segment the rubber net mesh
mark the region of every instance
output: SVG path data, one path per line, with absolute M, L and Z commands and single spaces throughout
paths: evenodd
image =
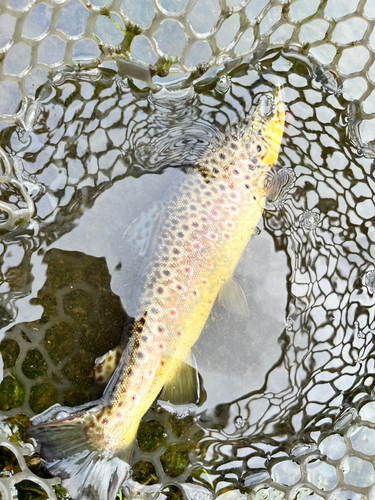
M 75 229 L 107 191 L 142 177 L 171 167 L 192 166 L 212 140 L 220 138 L 243 119 L 255 95 L 267 91 L 277 79 L 284 87 L 287 123 L 277 169 L 279 192 L 266 205 L 263 230 L 273 241 L 275 259 L 284 256 L 286 275 L 285 323 L 278 332 L 274 358 L 258 387 L 251 386 L 242 396 L 207 410 L 177 414 L 158 407 L 149 410 L 141 426 L 135 450 L 134 480 L 123 489 L 128 498 L 141 498 L 244 499 L 290 498 L 375 499 L 374 315 L 375 269 L 374 263 L 375 221 L 373 164 L 375 129 L 374 1 L 340 0 L 252 1 L 115 1 L 111 3 L 0 1 L 0 230 L 0 317 L 3 378 L 0 387 L 0 470 L 0 493 L 5 500 L 32 494 L 52 498 L 62 494 L 41 467 L 37 454 L 22 432 L 30 417 L 57 402 L 74 406 L 101 395 L 93 380 L 94 359 L 117 344 L 126 316 L 119 299 L 110 289 L 111 276 L 105 259 L 57 248 L 56 243 Z M 117 232 L 117 223 L 127 216 L 117 209 L 108 222 Z M 81 227 L 90 238 L 101 238 L 102 229 Z M 248 336 L 258 327 L 258 338 L 263 324 L 253 325 L 249 319 Z M 268 273 L 268 290 L 271 296 L 273 275 Z

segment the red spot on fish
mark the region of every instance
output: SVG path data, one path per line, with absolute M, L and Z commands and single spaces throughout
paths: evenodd
M 217 210 L 213 210 L 212 209 L 211 214 L 213 217 L 218 217 L 219 214 Z
M 101 373 L 102 370 L 102 366 L 98 366 L 97 365 L 96 370 L 97 373 Z
M 99 376 L 98 378 L 97 376 L 97 382 L 99 382 L 99 383 L 104 381 L 104 377 L 103 376 Z
M 194 243 L 194 245 L 193 245 L 195 249 L 198 249 L 196 250 L 200 249 L 201 245 L 198 243 Z
M 197 292 L 195 289 L 192 293 L 194 297 L 195 296 L 196 297 L 197 296 Z
M 177 331 L 177 335 L 180 336 L 181 335 L 181 331 Z
M 202 284 L 205 285 L 207 284 L 207 280 L 202 280 Z
M 165 361 L 161 361 L 160 363 L 162 367 L 163 366 L 165 365 Z
M 189 267 L 185 267 L 185 271 L 186 273 L 190 273 L 191 272 L 191 268 Z
M 233 227 L 233 223 L 229 222 L 227 222 L 227 227 L 232 228 Z
M 104 420 L 103 418 L 102 424 L 104 425 L 108 424 L 108 420 L 106 417 Z
M 170 312 L 171 316 L 176 316 L 177 312 L 175 309 L 171 309 Z
M 122 417 L 122 413 L 121 412 L 117 412 L 116 414 L 116 418 L 121 418 Z
M 199 226 L 198 222 L 193 222 L 192 225 L 193 227 L 198 228 Z
M 236 212 L 237 211 L 237 207 L 233 205 L 230 207 L 233 212 Z
M 182 285 L 178 284 L 176 287 L 178 291 L 182 291 L 183 289 Z
M 164 348 L 164 344 L 162 343 L 160 343 L 159 346 L 160 349 L 163 349 Z
M 132 397 L 133 402 L 134 400 L 135 402 L 136 397 L 134 394 Z
M 208 235 L 211 240 L 215 240 L 217 237 L 218 236 L 214 233 L 209 233 L 209 235 Z

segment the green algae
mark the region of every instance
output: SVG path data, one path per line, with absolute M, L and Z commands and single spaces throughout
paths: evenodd
M 138 430 L 137 437 L 138 445 L 141 451 L 145 453 L 151 453 L 164 444 L 166 436 L 163 426 L 159 422 L 155 420 L 150 420 L 152 421 L 141 422 Z
M 165 474 L 169 476 L 174 478 L 180 476 L 188 465 L 189 463 L 189 459 L 188 452 L 192 445 L 188 443 L 183 445 L 178 444 L 174 444 L 170 445 L 160 457 L 160 461 L 163 467 Z
M 6 447 L 0 446 L 0 478 L 9 476 L 9 474 L 15 474 L 21 471 L 18 461 L 15 455 Z
M 48 383 L 43 383 L 34 386 L 31 390 L 30 395 L 29 401 L 30 407 L 35 413 L 40 413 L 42 412 L 54 404 L 56 404 L 58 400 L 58 394 L 56 388 L 52 384 Z
M 18 500 L 44 500 L 48 497 L 46 492 L 38 485 L 34 482 L 29 480 L 23 480 L 16 484 L 15 487 L 17 490 L 18 496 L 17 494 Z
M 155 469 L 153 464 L 147 460 L 139 461 L 132 465 L 133 479 L 141 484 L 149 485 L 157 484 L 159 480 Z
M 28 351 L 26 356 L 22 365 L 22 370 L 25 376 L 30 379 L 35 379 L 45 374 L 47 370 L 47 363 L 38 349 L 32 349 Z
M 22 406 L 24 402 L 25 396 L 25 389 L 22 383 L 16 378 L 8 374 L 3 380 L 0 385 L 0 411 L 6 411 Z
M 8 338 L 4 339 L 0 342 L 0 352 L 2 357 L 3 363 L 3 368 L 6 369 L 13 368 L 20 353 L 20 349 L 18 343 L 12 339 Z
M 26 430 L 30 425 L 30 419 L 27 415 L 23 414 L 16 414 L 15 416 L 9 417 L 5 419 L 5 424 L 10 428 L 11 434 L 9 437 L 9 441 L 14 444 L 17 445 L 28 441 L 28 438 L 26 434 Z

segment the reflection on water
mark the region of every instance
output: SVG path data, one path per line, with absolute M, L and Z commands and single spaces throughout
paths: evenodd
M 371 461 L 374 421 L 372 401 L 374 384 L 374 202 L 371 159 L 358 156 L 356 148 L 346 139 L 346 123 L 351 120 L 343 97 L 332 88 L 323 88 L 324 79 L 315 77 L 301 57 L 292 61 L 273 51 L 254 69 L 224 85 L 196 93 L 191 89 L 173 96 L 166 92 L 154 95 L 127 87 L 109 71 L 76 79 L 62 75 L 39 91 L 40 111 L 33 126 L 23 133 L 13 127 L 2 131 L 2 145 L 9 157 L 16 157 L 33 181 L 43 186 L 34 197 L 36 212 L 31 227 L 24 221 L 12 233 L 4 233 L 1 243 L 1 290 L 3 299 L 0 309 L 4 378 L 0 388 L 0 406 L 5 417 L 42 410 L 51 403 L 77 404 L 100 394 L 93 381 L 93 359 L 117 344 L 125 318 L 124 307 L 132 282 L 116 297 L 131 274 L 131 262 L 123 235 L 138 213 L 158 199 L 180 169 L 192 165 L 210 143 L 219 141 L 223 134 L 242 120 L 255 95 L 268 90 L 277 76 L 283 84 L 288 117 L 276 175 L 283 179 L 279 196 L 270 197 L 258 235 L 254 235 L 235 273 L 249 301 L 250 319 L 232 317 L 217 304 L 194 350 L 208 399 L 198 411 L 175 414 L 157 405 L 149 410 L 140 429 L 134 457 L 134 479 L 146 485 L 142 495 L 154 495 L 163 484 L 162 498 L 194 497 L 203 499 L 209 490 L 233 499 L 251 492 L 258 498 L 308 497 L 357 498 L 369 496 L 375 477 Z M 19 208 L 20 198 L 10 196 L 8 202 Z

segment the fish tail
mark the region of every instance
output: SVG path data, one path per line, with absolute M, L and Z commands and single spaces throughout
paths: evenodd
M 62 485 L 74 500 L 114 500 L 121 486 L 128 477 L 130 469 L 129 460 L 132 449 L 122 449 L 112 453 L 98 450 L 89 440 L 85 434 L 84 413 L 77 416 L 70 416 L 57 420 L 39 423 L 41 415 L 34 417 L 36 425 L 32 425 L 28 430 L 29 437 L 35 438 L 40 445 L 40 453 L 43 465 L 47 468 L 52 475 L 61 477 Z

